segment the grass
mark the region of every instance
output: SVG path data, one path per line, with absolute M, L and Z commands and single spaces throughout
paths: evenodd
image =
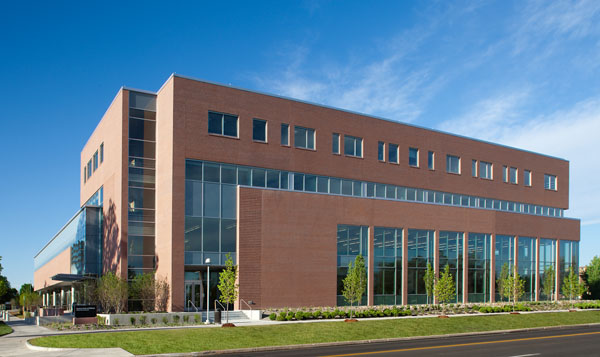
M 2 336 L 10 333 L 13 331 L 11 327 L 7 326 L 4 322 L 0 321 L 0 336 Z
M 431 318 L 409 319 L 390 319 L 374 321 L 362 321 L 350 324 L 339 321 L 316 323 L 307 323 L 227 328 L 206 328 L 82 334 L 42 337 L 29 342 L 34 345 L 46 347 L 79 348 L 101 348 L 120 347 L 134 354 L 180 353 L 199 351 L 255 347 L 372 339 L 435 335 L 470 332 L 513 329 L 549 326 L 570 325 L 600 322 L 600 311 L 582 311 L 574 313 L 563 312 L 538 314 L 471 316 L 457 317 L 446 319 Z

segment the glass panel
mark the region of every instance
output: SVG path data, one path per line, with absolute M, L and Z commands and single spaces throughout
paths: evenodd
M 238 118 L 235 116 L 225 114 L 224 116 L 223 131 L 223 135 L 235 137 L 237 137 L 237 124 Z
M 203 251 L 208 252 L 219 252 L 219 238 L 220 224 L 220 220 L 215 218 L 204 218 L 203 223 Z
M 141 119 L 129 118 L 129 138 L 145 140 L 154 141 L 156 140 L 156 122 L 152 120 L 145 120 Z
M 287 124 L 281 124 L 281 145 L 288 146 L 289 144 L 289 125 Z
M 236 252 L 236 219 L 221 219 L 221 252 Z
M 324 193 L 328 193 L 329 179 L 330 178 L 326 177 L 319 176 L 317 179 L 317 188 L 318 192 Z
M 272 188 L 279 188 L 280 179 L 279 176 L 279 171 L 271 170 L 267 170 L 267 187 Z
M 222 202 L 221 200 L 222 213 L 221 217 L 225 218 L 229 218 L 236 219 L 236 199 L 237 193 L 236 186 L 230 185 L 222 185 Z
M 257 141 L 266 142 L 266 121 L 258 119 L 254 119 L 253 122 L 253 140 Z
M 237 180 L 236 173 L 236 167 L 231 165 L 222 165 L 221 168 L 221 182 L 224 183 L 236 184 Z
M 131 139 L 129 141 L 129 156 L 137 157 L 154 158 L 155 156 L 156 144 L 153 142 L 142 141 Z
M 260 169 L 254 168 L 252 170 L 252 186 L 257 187 L 265 187 L 266 173 L 264 169 Z
M 243 167 L 238 167 L 238 184 L 241 185 L 250 186 L 251 182 L 251 171 L 249 168 Z
M 185 217 L 185 226 L 184 247 L 185 251 L 202 251 L 202 218 L 196 217 Z
M 204 183 L 204 216 L 209 217 L 219 217 L 220 199 L 220 185 L 212 183 Z
M 220 166 L 219 164 L 215 164 L 205 163 L 204 166 L 204 181 L 213 182 L 220 182 Z

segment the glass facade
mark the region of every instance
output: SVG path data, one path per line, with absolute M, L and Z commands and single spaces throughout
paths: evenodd
M 509 275 L 514 266 L 514 255 L 515 249 L 514 242 L 515 238 L 514 236 L 500 235 L 496 235 L 495 240 L 495 301 L 498 302 L 506 300 L 507 299 L 499 294 L 498 285 L 498 280 L 501 275 L 502 266 L 506 264 L 509 270 Z
M 227 253 L 231 253 L 232 259 L 236 260 L 236 231 L 237 223 L 236 210 L 237 204 L 236 183 L 253 180 L 260 187 L 275 184 L 279 185 L 280 178 L 278 173 L 274 179 L 271 171 L 266 170 L 253 172 L 242 169 L 238 170 L 235 166 L 201 162 L 187 159 L 186 164 L 185 197 L 185 234 L 184 239 L 185 265 L 205 265 L 205 260 L 210 257 L 212 265 L 224 265 Z
M 549 300 L 553 299 L 551 295 L 556 291 L 556 279 L 553 279 L 551 285 L 552 286 L 550 294 L 546 294 L 545 289 L 546 272 L 550 267 L 554 272 L 554 276 L 556 277 L 556 239 L 550 239 L 540 238 L 539 257 L 539 271 L 540 277 L 539 281 L 540 289 L 539 293 L 540 295 L 539 300 Z
M 460 232 L 440 231 L 439 234 L 439 247 L 438 251 L 439 257 L 439 268 L 440 274 L 444 270 L 446 265 L 448 265 L 454 280 L 456 294 L 455 299 L 449 302 L 462 302 L 463 296 L 463 243 L 464 233 Z
M 469 233 L 468 238 L 468 302 L 485 302 L 490 301 L 490 276 L 491 272 L 490 267 L 491 239 L 491 235 L 478 233 Z
M 156 99 L 154 95 L 131 91 L 129 97 L 129 143 L 128 166 L 128 227 L 127 248 L 128 278 L 133 279 L 136 275 L 154 271 L 155 267 L 155 188 L 156 112 Z
M 407 287 L 407 300 L 408 304 L 423 304 L 428 302 L 428 298 L 426 294 L 424 278 L 428 262 L 434 267 L 434 230 L 429 230 L 408 229 L 407 246 L 408 272 Z
M 559 259 L 559 281 L 558 290 L 563 298 L 569 298 L 562 295 L 562 288 L 564 279 L 570 274 L 573 269 L 578 277 L 579 271 L 578 272 L 579 263 L 579 242 L 574 241 L 560 240 Z
M 535 301 L 536 263 L 536 238 L 518 236 L 518 272 L 520 276 L 525 282 L 524 293 L 521 299 L 527 301 Z
M 402 228 L 394 228 L 374 227 L 374 305 L 398 305 L 402 304 L 402 243 L 403 233 Z
M 357 255 L 362 255 L 365 260 L 365 266 L 368 267 L 368 246 L 369 226 L 339 225 L 337 227 L 337 305 L 342 306 L 349 305 L 342 294 L 343 288 L 343 279 L 347 276 L 348 268 L 350 262 L 354 263 Z M 367 292 L 365 288 L 365 294 L 360 305 L 367 305 Z M 368 268 L 367 275 L 368 277 Z

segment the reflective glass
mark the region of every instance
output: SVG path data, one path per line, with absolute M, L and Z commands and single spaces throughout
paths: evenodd
M 266 134 L 267 129 L 267 125 L 266 121 L 258 119 L 254 119 L 253 122 L 253 140 L 258 141 L 265 142 L 267 141 Z
M 204 183 L 204 217 L 219 217 L 220 199 L 220 185 L 215 183 Z

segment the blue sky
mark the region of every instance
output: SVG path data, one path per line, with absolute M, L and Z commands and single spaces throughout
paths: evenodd
M 470 2 L 347 1 L 163 2 L 39 2 L 5 2 L 0 17 L 0 119 L 2 126 L 0 132 L 0 254 L 6 274 L 14 287 L 33 280 L 33 256 L 79 208 L 79 152 L 121 85 L 156 91 L 172 72 L 227 84 L 311 101 L 479 138 L 564 158 L 571 162 L 570 207 L 567 216 L 581 218 L 581 265 L 600 253 L 600 192 L 597 187 L 600 170 L 600 1 L 492 1 Z

